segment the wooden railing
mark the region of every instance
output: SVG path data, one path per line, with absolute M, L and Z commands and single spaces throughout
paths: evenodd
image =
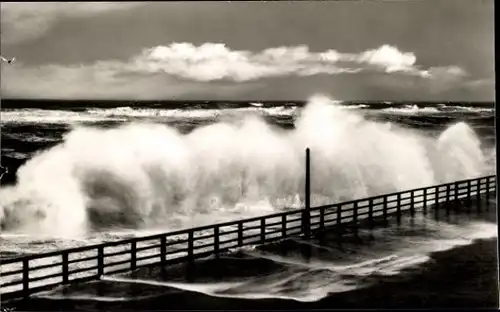
M 210 225 L 166 233 L 49 252 L 24 256 L 18 258 L 2 260 L 1 265 L 1 288 L 2 299 L 6 299 L 27 296 L 35 292 L 78 281 L 98 280 L 103 274 L 119 273 L 134 270 L 142 266 L 157 264 L 169 264 L 192 261 L 199 258 L 247 245 L 262 244 L 331 227 L 357 224 L 362 221 L 372 224 L 378 220 L 385 220 L 394 214 L 399 221 L 403 213 L 409 212 L 412 216 L 418 211 L 426 214 L 430 207 L 438 208 L 442 205 L 459 199 L 485 201 L 490 194 L 496 190 L 496 176 L 488 176 L 480 178 L 460 181 L 367 198 L 363 199 L 306 209 L 300 209 L 247 219 Z

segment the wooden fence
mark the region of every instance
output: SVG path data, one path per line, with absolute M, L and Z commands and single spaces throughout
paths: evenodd
M 98 280 L 103 274 L 113 274 L 131 271 L 143 266 L 187 262 L 247 245 L 263 244 L 293 236 L 306 235 L 334 226 L 356 225 L 362 221 L 372 225 L 379 220 L 386 221 L 390 215 L 395 215 L 399 221 L 403 213 L 410 213 L 413 217 L 417 211 L 425 214 L 432 206 L 436 209 L 445 203 L 449 203 L 458 200 L 485 200 L 488 204 L 488 198 L 496 189 L 496 175 L 398 192 L 346 202 L 316 207 L 309 207 L 309 199 L 306 200 L 306 209 L 299 209 L 247 219 L 204 226 L 154 235 L 36 254 L 3 260 L 0 265 L 2 283 L 0 287 L 2 300 L 28 296 L 32 293 L 79 281 Z M 310 180 L 306 179 L 306 194 L 309 194 Z M 309 172 L 309 161 L 307 156 L 307 167 Z

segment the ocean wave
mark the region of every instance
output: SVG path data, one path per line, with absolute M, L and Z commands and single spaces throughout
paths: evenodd
M 278 106 L 269 108 L 261 107 L 254 107 L 227 109 L 171 109 L 141 108 L 123 107 L 104 109 L 88 109 L 85 111 L 70 111 L 54 110 L 30 109 L 10 110 L 2 112 L 2 123 L 7 124 L 11 123 L 58 124 L 91 123 L 96 123 L 105 121 L 114 122 L 122 122 L 140 119 L 146 120 L 163 122 L 171 120 L 191 120 L 206 119 L 213 120 L 220 117 L 229 116 L 238 116 L 248 114 L 259 114 L 263 116 L 290 116 L 295 114 L 297 107 Z
M 2 158 L 9 158 L 21 160 L 28 159 L 33 154 L 31 153 L 19 152 L 15 151 L 11 148 L 2 148 L 1 152 L 2 154 Z
M 174 128 L 160 124 L 134 123 L 110 129 L 78 127 L 66 135 L 63 142 L 38 154 L 26 162 L 17 172 L 18 181 L 17 185 L 0 189 L 0 220 L 3 231 L 12 231 L 61 235 L 86 235 L 90 232 L 107 230 L 118 227 L 140 229 L 160 227 L 167 230 L 247 217 L 278 211 L 287 207 L 300 207 L 304 180 L 304 150 L 306 146 L 312 150 L 312 205 L 326 204 L 479 176 L 483 174 L 486 166 L 477 136 L 465 122 L 452 125 L 436 139 L 418 132 L 396 126 L 367 120 L 355 110 L 347 110 L 332 104 L 329 99 L 315 98 L 300 112 L 293 131 L 284 131 L 268 124 L 258 116 L 250 115 L 239 123 L 220 122 L 198 128 L 188 134 L 181 134 Z
M 262 103 L 257 103 L 251 107 L 224 109 L 163 109 L 141 108 L 123 107 L 108 109 L 97 109 L 87 110 L 88 113 L 99 116 L 128 117 L 156 117 L 171 118 L 194 119 L 204 118 L 213 119 L 219 116 L 228 115 L 241 115 L 247 113 L 259 113 L 270 116 L 279 115 L 289 115 L 294 113 L 297 109 L 297 107 L 278 106 L 272 107 L 263 107 Z
M 406 105 L 402 107 L 391 107 L 383 109 L 381 110 L 384 112 L 396 113 L 403 114 L 422 114 L 435 113 L 439 113 L 440 111 L 438 108 L 434 107 L 423 107 L 421 108 L 416 105 Z
M 4 130 L 2 136 L 6 139 L 28 143 L 51 143 L 56 142 L 61 140 L 61 138 L 56 136 L 49 132 L 43 133 L 43 135 L 35 133 L 29 132 L 8 132 Z
M 493 113 L 495 108 L 489 108 L 470 106 L 463 106 L 451 105 L 439 104 L 434 106 L 430 106 L 420 107 L 415 104 L 413 105 L 408 105 L 392 107 L 385 108 L 381 110 L 386 113 L 399 114 L 412 115 L 416 115 L 452 113 L 468 112 L 471 113 Z
M 84 123 L 96 123 L 105 121 L 116 122 L 121 122 L 140 119 L 152 121 L 187 120 L 205 119 L 214 120 L 220 117 L 229 116 L 239 116 L 247 114 L 258 114 L 262 116 L 278 117 L 283 116 L 295 116 L 300 109 L 297 105 L 266 106 L 264 102 L 249 103 L 246 107 L 226 108 L 196 108 L 196 106 L 189 108 L 148 108 L 127 106 L 112 108 L 89 108 L 81 110 L 19 109 L 11 109 L 2 111 L 2 124 L 12 123 L 61 124 Z M 382 108 L 379 104 L 346 104 L 341 102 L 329 101 L 329 105 L 335 105 L 339 108 L 350 110 L 361 110 L 380 111 L 384 113 L 410 115 L 416 115 L 469 112 L 474 113 L 494 113 L 494 108 L 459 106 L 448 106 L 444 104 L 434 106 L 420 107 L 417 104 Z
M 479 112 L 494 113 L 495 109 L 494 107 L 490 108 L 479 107 L 469 106 L 446 106 L 445 108 L 448 110 L 452 111 L 461 112 Z
M 357 104 L 355 105 L 347 105 L 341 106 L 341 108 L 346 109 L 361 109 L 370 108 L 370 105 L 366 104 Z
M 110 116 L 102 116 L 89 114 L 81 112 L 58 110 L 30 109 L 15 109 L 13 110 L 2 111 L 1 115 L 3 124 L 13 123 L 14 124 L 21 123 L 42 124 L 46 123 L 51 124 L 66 124 L 88 122 L 111 121 L 125 121 L 128 119 L 122 118 L 110 118 Z

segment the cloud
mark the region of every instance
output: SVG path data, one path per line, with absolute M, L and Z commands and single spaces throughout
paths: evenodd
M 426 77 L 437 80 L 456 80 L 467 76 L 467 73 L 461 68 L 457 66 L 445 66 L 441 67 L 432 67 L 427 70 L 423 72 L 423 76 Z
M 130 9 L 143 4 L 139 2 L 73 2 L 43 2 L 39 3 L 33 2 L 4 2 L 0 7 L 0 11 L 2 34 L 1 40 L 3 44 L 13 44 L 39 37 L 49 30 L 59 19 L 67 17 L 86 17 L 113 11 Z
M 300 79 L 305 83 L 313 77 L 329 81 L 334 77 L 352 77 L 351 83 L 360 84 L 359 90 L 372 84 L 378 88 L 400 90 L 413 94 L 426 90 L 431 94 L 447 91 L 460 86 L 467 81 L 467 74 L 464 69 L 456 66 L 431 67 L 426 69 L 418 66 L 416 56 L 410 52 L 403 52 L 393 46 L 385 45 L 375 49 L 353 53 L 344 53 L 332 49 L 321 52 L 311 52 L 306 45 L 269 48 L 258 52 L 231 50 L 223 44 L 207 43 L 198 46 L 188 43 L 174 43 L 167 46 L 159 46 L 146 49 L 125 61 L 112 60 L 95 62 L 90 64 L 65 66 L 54 64 L 35 67 L 29 67 L 20 61 L 10 65 L 2 64 L 1 92 L 5 97 L 92 98 L 129 98 L 140 99 L 169 98 L 188 95 L 214 98 L 251 90 L 260 90 L 266 88 L 271 79 Z M 286 89 L 282 95 L 286 97 Z
M 436 94 L 444 92 L 450 90 L 452 90 L 458 87 L 463 87 L 467 83 L 466 79 L 468 75 L 463 69 L 457 66 L 444 66 L 440 67 L 432 67 L 422 72 L 422 77 L 428 78 L 427 83 L 429 92 Z
M 237 84 L 219 84 L 214 90 L 214 86 L 205 83 L 181 81 L 173 77 L 162 74 L 143 74 L 129 70 L 129 64 L 113 61 L 102 61 L 89 65 L 76 65 L 72 66 L 48 65 L 33 67 L 27 67 L 20 63 L 9 66 L 2 65 L 1 78 L 0 82 L 2 97 L 7 98 L 88 99 L 125 99 L 148 100 L 187 97 L 201 98 L 218 93 L 230 96 L 243 87 Z
M 303 45 L 297 46 L 269 48 L 257 53 L 250 51 L 232 50 L 222 43 L 206 43 L 196 46 L 190 43 L 173 43 L 167 46 L 159 46 L 143 50 L 141 54 L 132 59 L 136 71 L 156 73 L 161 72 L 188 80 L 203 81 L 230 80 L 240 82 L 272 77 L 289 76 L 301 76 L 351 74 L 363 71 L 372 71 L 388 73 L 397 73 L 430 78 L 436 76 L 452 76 L 456 77 L 465 73 L 463 69 L 456 67 L 421 69 L 416 65 L 416 56 L 410 52 L 402 52 L 396 47 L 389 45 L 384 45 L 378 48 L 358 53 L 344 53 L 334 50 L 329 50 L 322 52 L 311 52 L 307 46 Z
M 414 67 L 416 61 L 416 57 L 414 53 L 404 52 L 399 51 L 398 49 L 389 45 L 384 45 L 377 49 L 367 51 L 362 53 L 355 58 L 361 62 L 382 67 L 387 73 L 398 72 L 412 72 L 417 70 Z

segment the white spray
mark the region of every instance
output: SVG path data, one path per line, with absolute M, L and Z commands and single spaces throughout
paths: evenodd
M 296 122 L 296 130 L 288 131 L 274 128 L 256 116 L 247 118 L 238 123 L 218 123 L 198 128 L 189 134 L 181 134 L 175 129 L 161 124 L 129 124 L 113 129 L 77 128 L 66 135 L 63 143 L 35 156 L 18 170 L 18 185 L 0 189 L 0 219 L 3 230 L 61 236 L 80 236 L 96 230 L 105 230 L 111 227 L 148 228 L 160 228 L 164 230 L 270 213 L 283 208 L 300 206 L 303 191 L 305 147 L 311 148 L 312 164 L 312 204 L 330 203 L 372 195 L 430 185 L 447 180 L 470 178 L 481 175 L 484 161 L 476 136 L 466 124 L 458 124 L 447 129 L 438 140 L 394 126 L 366 120 L 355 111 L 342 109 L 324 97 L 318 96 L 311 99 Z

